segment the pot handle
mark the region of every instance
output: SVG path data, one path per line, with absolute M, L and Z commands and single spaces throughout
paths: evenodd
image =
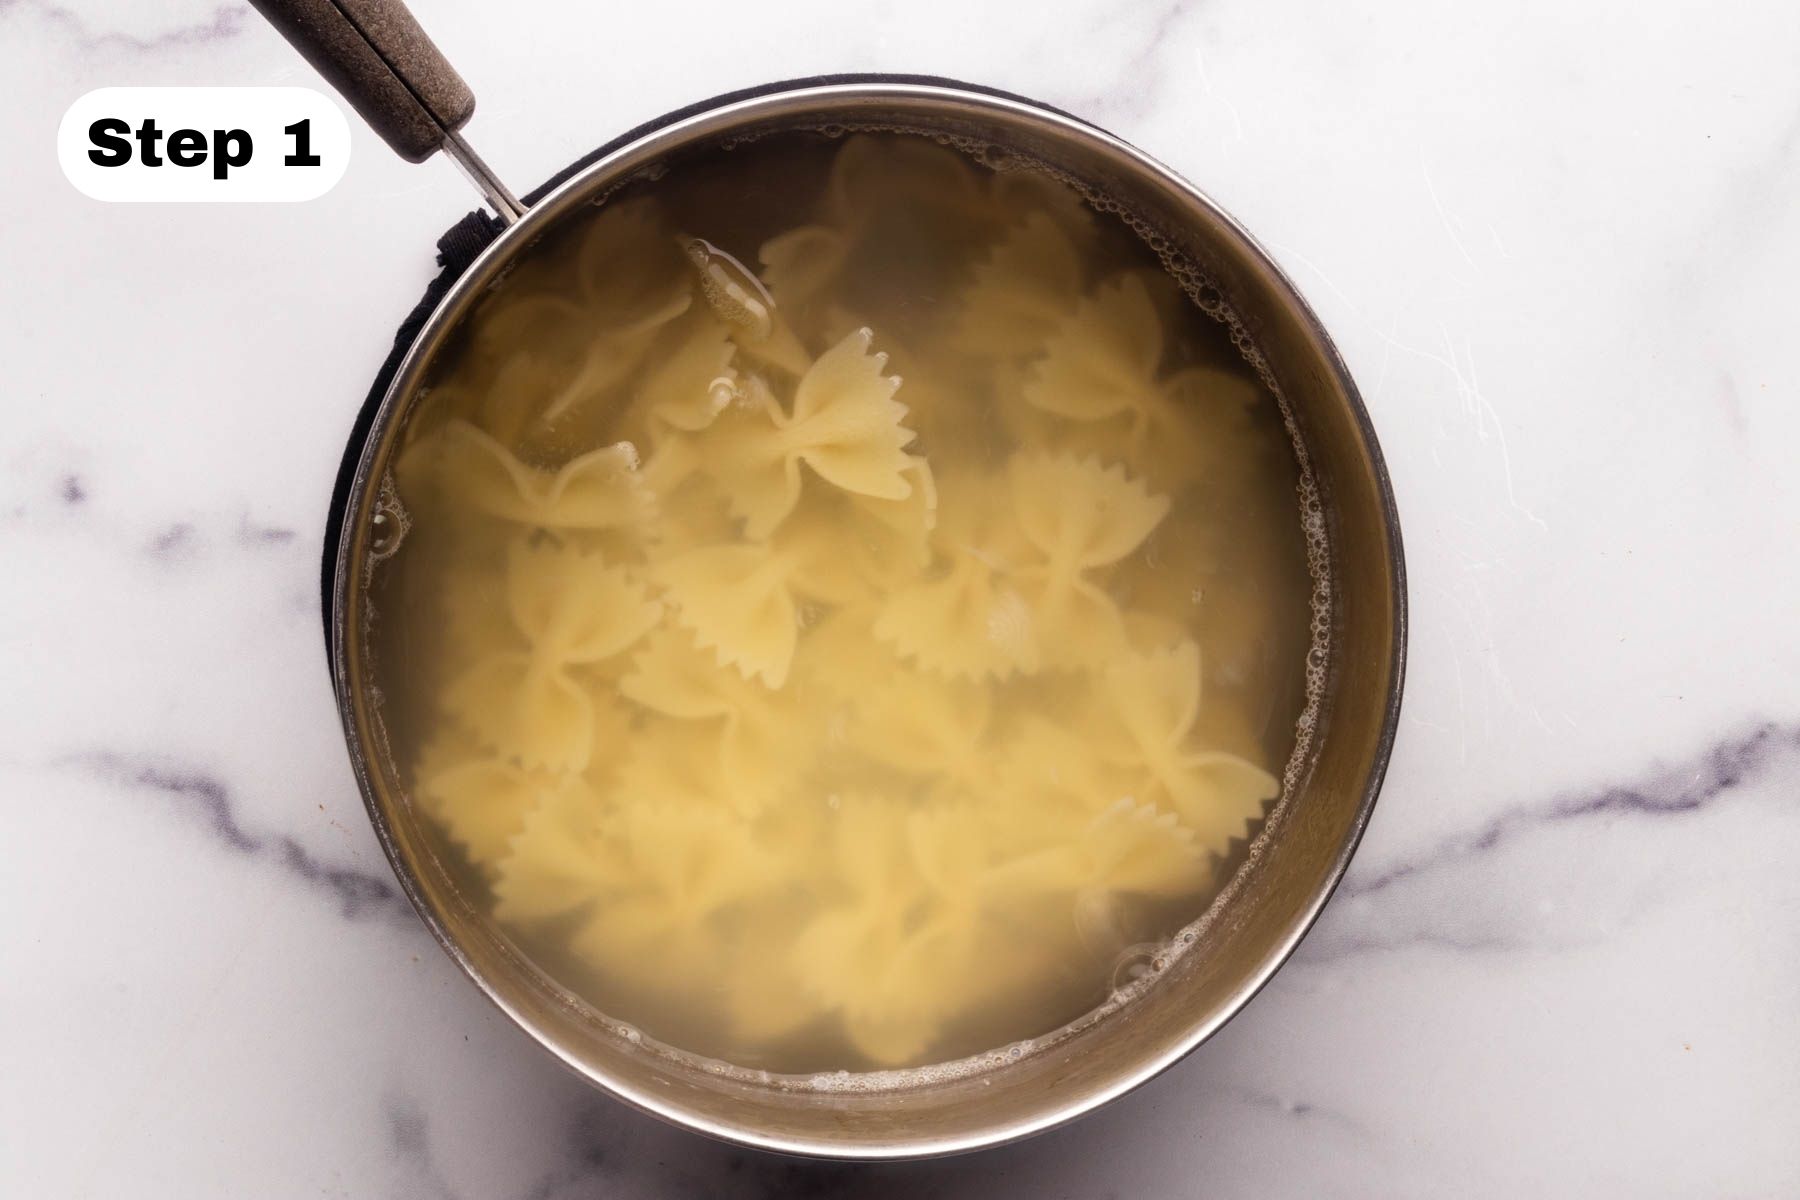
M 524 207 L 457 133 L 475 111 L 473 92 L 434 45 L 401 0 L 250 0 L 251 4 L 277 29 L 395 152 L 408 161 L 421 162 L 440 149 L 459 165 L 509 224 L 524 214 Z

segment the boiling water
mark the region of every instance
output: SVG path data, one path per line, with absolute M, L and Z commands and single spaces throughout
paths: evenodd
M 1276 797 L 1307 696 L 1310 579 L 1295 453 L 1274 400 L 1218 320 L 1199 309 L 1125 226 L 1042 173 L 991 168 L 913 135 L 786 134 L 712 151 L 618 192 L 541 240 L 467 319 L 408 424 L 392 481 L 407 532 L 371 584 L 383 721 L 398 773 L 470 892 L 541 966 L 599 1010 L 669 1045 L 751 1069 L 794 1073 L 916 1066 L 1042 1035 L 1102 1003 L 1207 905 Z

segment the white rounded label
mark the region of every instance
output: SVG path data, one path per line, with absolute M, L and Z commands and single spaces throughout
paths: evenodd
M 308 200 L 324 194 L 342 178 L 349 161 L 350 133 L 343 112 L 323 94 L 303 87 L 111 87 L 89 92 L 71 105 L 58 130 L 58 157 L 66 177 L 86 196 L 112 202 L 259 202 Z

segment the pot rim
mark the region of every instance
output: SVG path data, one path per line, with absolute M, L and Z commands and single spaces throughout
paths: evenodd
M 556 182 L 515 223 L 501 230 L 444 292 L 400 359 L 362 440 L 335 537 L 328 639 L 333 686 L 350 760 L 374 831 L 405 896 L 443 949 L 486 998 L 542 1048 L 589 1084 L 651 1116 L 727 1143 L 790 1155 L 843 1160 L 892 1161 L 953 1155 L 1010 1143 L 1064 1125 L 1138 1088 L 1180 1061 L 1237 1015 L 1291 956 L 1336 890 L 1362 837 L 1387 770 L 1397 729 L 1404 682 L 1408 619 L 1405 565 L 1400 526 L 1388 471 L 1360 392 L 1329 335 L 1292 280 L 1244 227 L 1181 174 L 1103 129 L 1034 101 L 948 80 L 928 82 L 917 76 L 836 77 L 773 84 L 682 111 L 677 119 L 641 127 Z M 532 240 L 581 204 L 605 177 L 629 178 L 627 168 L 744 121 L 798 107 L 943 99 L 1046 126 L 1056 135 L 1092 142 L 1184 196 L 1235 235 L 1242 252 L 1283 289 L 1345 402 L 1373 474 L 1388 550 L 1387 575 L 1393 604 L 1387 692 L 1369 771 L 1346 837 L 1300 916 L 1223 1005 L 1187 1030 L 1177 1043 L 1110 1084 L 1023 1120 L 897 1144 L 878 1145 L 767 1133 L 750 1125 L 712 1119 L 582 1059 L 536 1022 L 473 962 L 424 893 L 396 838 L 375 786 L 373 756 L 358 713 L 366 692 L 358 683 L 359 636 L 351 622 L 357 561 L 365 556 L 367 517 L 378 496 L 372 468 L 386 458 L 424 371 L 442 340 L 479 292 Z

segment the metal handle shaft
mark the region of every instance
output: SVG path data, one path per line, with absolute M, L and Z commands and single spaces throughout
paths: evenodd
M 284 36 L 399 156 L 418 163 L 442 148 L 456 162 L 509 223 L 524 213 L 524 207 L 456 133 L 474 113 L 475 97 L 400 0 L 251 0 L 252 5 Z

